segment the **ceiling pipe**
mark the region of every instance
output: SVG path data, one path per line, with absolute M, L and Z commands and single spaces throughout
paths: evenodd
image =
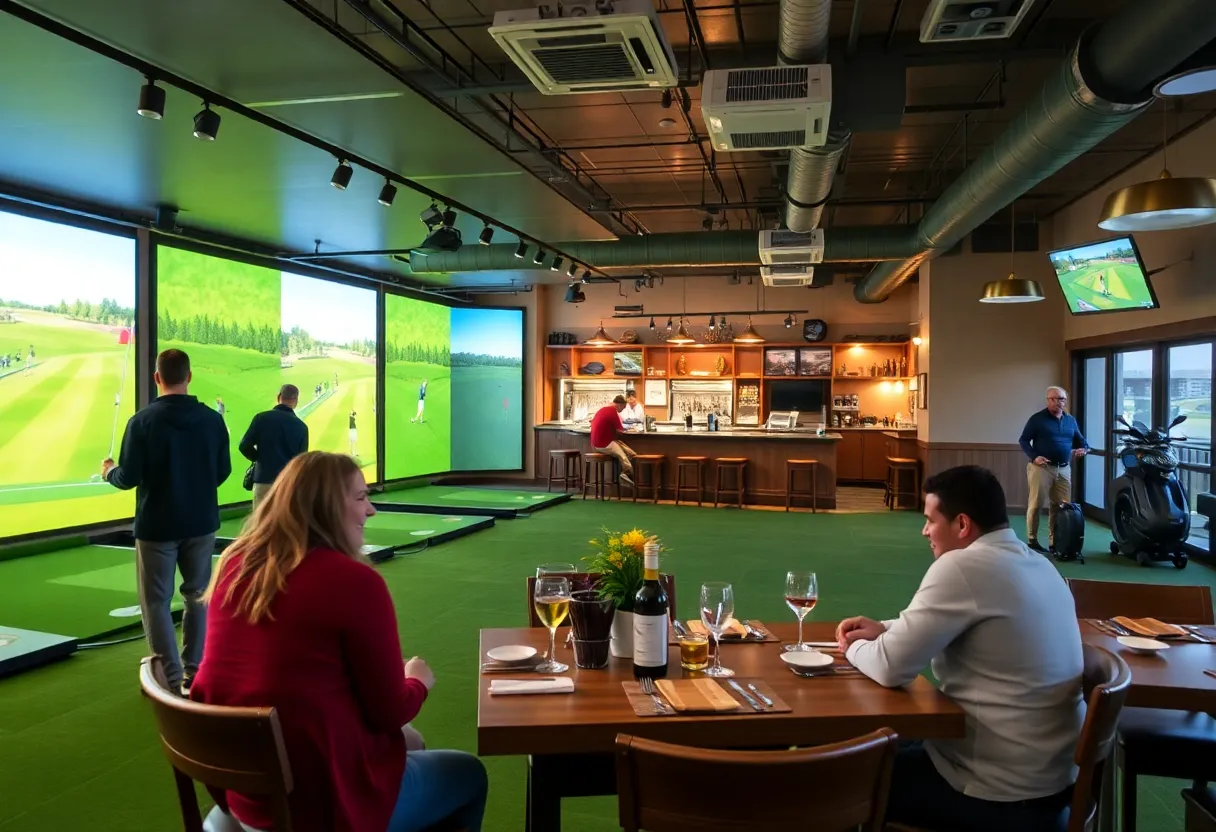
M 1140 114 L 1152 100 L 1152 84 L 1216 37 L 1216 15 L 1210 14 L 1210 0 L 1177 0 L 1155 6 L 1149 15 L 1140 4 L 1128 4 L 1121 13 L 1082 35 L 1071 51 L 1005 132 L 951 185 L 921 219 L 917 231 L 921 250 L 903 262 L 883 262 L 854 287 L 856 300 L 880 303 L 915 273 L 920 264 L 953 246 L 980 224 Z
M 806 232 L 818 227 L 826 203 L 831 193 L 834 178 L 850 139 L 849 131 L 838 129 L 829 131 L 826 143 L 820 147 L 795 148 L 791 152 L 786 184 L 786 204 L 785 219 L 788 229 L 799 232 Z M 778 59 L 781 64 L 799 65 L 826 63 L 831 0 L 781 0 L 778 36 Z

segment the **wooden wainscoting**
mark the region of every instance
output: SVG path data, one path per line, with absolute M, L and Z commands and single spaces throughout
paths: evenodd
M 1024 512 L 1028 502 L 1028 488 L 1026 472 L 1027 459 L 1018 444 L 943 443 L 918 441 L 918 448 L 926 477 L 942 470 L 961 465 L 978 465 L 993 471 L 1004 488 L 1010 509 Z

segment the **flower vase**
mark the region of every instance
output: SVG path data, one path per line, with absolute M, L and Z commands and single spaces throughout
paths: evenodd
M 610 650 L 612 656 L 620 658 L 632 658 L 633 654 L 634 632 L 634 612 L 617 609 L 613 618 L 610 632 L 611 638 Z

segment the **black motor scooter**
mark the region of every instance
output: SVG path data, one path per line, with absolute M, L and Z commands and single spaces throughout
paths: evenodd
M 1183 437 L 1170 438 L 1169 431 L 1187 419 L 1181 414 L 1166 428 L 1148 429 L 1141 421 L 1130 424 L 1120 415 L 1118 421 L 1129 429 L 1117 455 L 1126 471 L 1110 485 L 1109 501 L 1114 541 L 1110 548 L 1113 555 L 1123 554 L 1143 566 L 1169 559 L 1178 570 L 1184 568 L 1189 560 L 1182 545 L 1189 535 L 1191 520 L 1187 496 L 1176 474 L 1179 462 L 1172 442 L 1183 441 Z

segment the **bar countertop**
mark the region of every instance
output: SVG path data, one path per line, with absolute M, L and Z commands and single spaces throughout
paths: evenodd
M 819 436 L 814 428 L 799 428 L 791 430 L 767 431 L 759 427 L 748 427 L 732 426 L 710 432 L 704 427 L 695 427 L 691 430 L 681 427 L 665 427 L 651 432 L 627 431 L 621 435 L 626 439 L 637 437 L 661 437 L 707 439 L 714 440 L 741 439 L 760 439 L 828 443 L 835 443 L 843 438 L 840 433 L 829 432 Z M 589 426 L 575 423 L 549 422 L 534 426 L 536 430 L 561 431 L 581 435 L 589 435 L 590 431 Z

